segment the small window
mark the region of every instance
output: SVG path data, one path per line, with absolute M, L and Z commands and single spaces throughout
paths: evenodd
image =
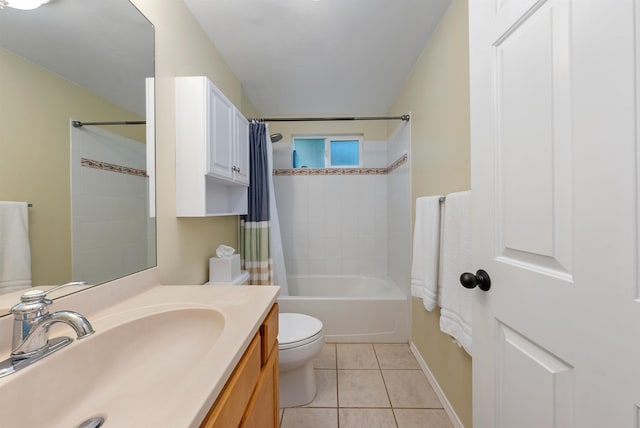
M 294 168 L 320 168 L 343 167 L 360 167 L 360 153 L 361 137 L 294 137 L 293 142 L 292 163 Z
M 330 140 L 330 160 L 329 164 L 333 167 L 338 166 L 348 166 L 355 167 L 359 166 L 359 140 Z
M 325 168 L 325 138 L 295 138 L 293 145 L 294 162 L 293 165 L 294 168 Z

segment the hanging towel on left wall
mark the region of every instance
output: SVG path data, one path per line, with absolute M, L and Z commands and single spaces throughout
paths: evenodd
M 413 241 L 413 253 L 411 271 L 411 296 L 422 298 L 425 309 L 431 311 L 435 308 L 438 302 L 438 271 L 440 243 L 440 201 L 441 195 L 416 198 L 415 207 L 415 219 Z
M 472 290 L 465 289 L 459 282 L 460 273 L 471 271 L 471 191 L 447 194 L 443 217 L 443 232 L 440 271 L 440 304 L 441 308 L 440 329 L 460 343 L 467 353 L 472 354 Z
M 28 204 L 24 202 L 0 201 L 0 293 L 5 293 L 11 291 L 27 288 L 31 286 L 31 258 L 28 227 Z

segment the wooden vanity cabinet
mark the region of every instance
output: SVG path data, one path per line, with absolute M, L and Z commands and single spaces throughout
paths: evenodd
M 251 428 L 279 428 L 279 392 L 278 377 L 279 373 L 277 337 L 278 327 L 278 309 L 276 304 L 271 310 L 261 327 L 262 351 L 263 360 L 262 370 L 254 393 L 249 403 L 245 417 L 241 424 L 242 427 Z
M 277 428 L 279 424 L 278 356 L 277 338 L 278 326 L 278 306 L 276 302 L 271 309 L 222 391 L 200 426 L 202 428 L 230 428 L 234 427 L 261 428 Z

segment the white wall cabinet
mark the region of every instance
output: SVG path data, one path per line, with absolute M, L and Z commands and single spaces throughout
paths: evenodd
M 247 191 L 249 183 L 249 123 L 240 112 L 209 79 L 203 76 L 175 78 L 176 120 L 176 216 L 181 217 L 190 217 L 247 214 Z

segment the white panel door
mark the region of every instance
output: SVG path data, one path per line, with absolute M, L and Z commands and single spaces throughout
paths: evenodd
M 473 0 L 469 1 L 473 233 L 473 265 L 488 272 L 493 283 L 489 292 L 474 289 L 473 419 L 475 428 L 640 427 L 640 296 L 638 280 L 638 39 L 638 5 L 635 0 Z

